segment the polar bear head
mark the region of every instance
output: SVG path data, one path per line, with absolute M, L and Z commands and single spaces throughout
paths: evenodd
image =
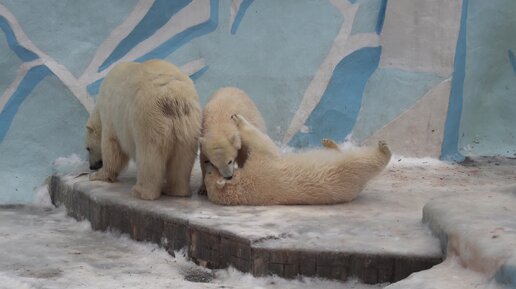
M 89 156 L 89 164 L 91 170 L 97 170 L 101 168 L 103 164 L 102 162 L 101 141 L 101 128 L 100 119 L 96 110 L 89 117 L 86 127 L 85 143 L 85 147 L 88 152 Z
M 229 138 L 222 136 L 216 136 L 208 135 L 199 139 L 201 145 L 201 149 L 203 153 L 207 158 L 218 170 L 223 177 L 227 180 L 231 180 L 233 176 L 235 163 L 238 153 L 241 147 L 241 140 L 238 132 L 234 132 Z

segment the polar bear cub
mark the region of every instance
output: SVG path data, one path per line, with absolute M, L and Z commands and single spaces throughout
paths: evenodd
M 238 128 L 242 144 L 248 145 L 249 155 L 245 167 L 236 171 L 232 180 L 228 181 L 222 178 L 217 170 L 207 163 L 205 182 L 209 199 L 216 203 L 224 205 L 301 205 L 334 204 L 353 200 L 365 186 L 367 182 L 382 171 L 390 160 L 391 154 L 388 146 L 381 140 L 376 147 L 364 148 L 348 151 L 341 151 L 337 145 L 332 140 L 323 140 L 324 149 L 317 149 L 299 153 L 295 153 L 279 156 L 277 147 L 269 137 L 256 128 L 240 115 L 236 115 L 232 117 Z
M 86 138 L 86 147 L 89 153 L 90 169 L 101 169 L 90 175 L 90 180 L 115 182 L 120 172 L 127 164 L 130 158 L 136 160 L 137 170 L 137 181 L 132 191 L 137 197 L 148 200 L 157 199 L 162 193 L 175 196 L 190 196 L 190 176 L 196 155 L 201 125 L 201 110 L 196 90 L 191 79 L 172 64 L 161 60 L 153 60 L 142 63 L 122 63 L 115 66 L 107 75 L 101 86 L 96 106 L 87 123 Z
M 215 166 L 223 177 L 229 180 L 233 177 L 235 161 L 239 167 L 243 167 L 248 155 L 246 144 L 242 145 L 239 134 L 235 124 L 231 119 L 231 115 L 235 114 L 239 114 L 243 116 L 260 131 L 265 132 L 266 128 L 265 123 L 261 115 L 256 106 L 247 94 L 240 89 L 233 87 L 226 87 L 218 90 L 213 94 L 203 111 L 202 130 L 202 136 L 200 139 L 200 162 L 203 178 L 205 174 L 205 163 L 208 161 Z M 204 180 L 198 193 L 205 194 Z

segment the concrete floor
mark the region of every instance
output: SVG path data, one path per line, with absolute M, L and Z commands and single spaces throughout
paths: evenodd
M 498 231 L 510 232 L 503 237 L 510 239 L 495 253 L 503 256 L 488 269 L 471 266 L 471 260 L 462 258 L 459 251 L 457 260 L 463 266 L 469 267 L 487 280 L 494 280 L 504 261 L 516 256 L 509 246 L 515 240 L 513 233 L 516 229 L 513 223 L 508 223 L 505 219 L 510 219 L 516 209 L 515 197 L 516 185 L 516 159 L 479 158 L 470 160 L 464 165 L 449 164 L 431 159 L 410 159 L 394 156 L 386 170 L 369 184 L 356 200 L 350 203 L 330 206 L 222 207 L 212 204 L 203 197 L 195 196 L 189 199 L 182 199 L 162 197 L 159 201 L 149 202 L 134 199 L 130 194 L 130 188 L 134 181 L 134 171 L 130 169 L 122 176 L 118 184 L 91 183 L 84 177 L 75 178 L 69 177 L 68 181 L 80 187 L 94 190 L 96 194 L 105 195 L 128 202 L 133 206 L 141 206 L 182 217 L 192 223 L 231 233 L 251 240 L 257 246 L 265 248 L 291 248 L 307 250 L 328 250 L 382 254 L 406 254 L 437 255 L 446 250 L 448 234 L 471 234 L 468 226 L 447 231 L 435 228 L 447 227 L 446 222 L 452 217 L 438 218 L 448 211 L 454 211 L 454 206 L 472 206 L 478 203 L 479 211 L 469 210 L 467 215 L 470 220 L 475 220 L 477 216 L 491 221 L 482 223 L 481 228 L 487 230 L 497 224 Z M 433 217 L 430 211 L 426 221 L 435 221 L 434 234 L 422 223 L 423 207 L 432 200 L 436 202 L 435 211 L 438 216 Z M 507 212 L 500 214 L 490 213 L 498 209 L 497 205 L 482 207 L 488 199 L 498 200 L 493 203 L 506 203 Z M 192 190 L 196 190 L 200 182 L 199 170 L 195 169 L 193 173 Z M 502 276 L 507 284 L 512 284 L 510 277 Z M 469 205 L 456 202 L 469 199 Z M 511 275 L 511 262 L 505 269 Z M 459 238 L 459 246 L 463 240 L 475 239 Z M 438 268 L 456 268 L 452 266 L 442 266 Z

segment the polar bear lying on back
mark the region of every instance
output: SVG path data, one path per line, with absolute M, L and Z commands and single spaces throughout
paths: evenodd
M 236 171 L 231 181 L 224 180 L 216 169 L 207 163 L 205 183 L 209 199 L 216 203 L 224 205 L 299 205 L 334 204 L 353 200 L 365 186 L 367 182 L 382 171 L 390 160 L 391 153 L 387 145 L 383 142 L 379 142 L 378 147 L 364 148 L 343 153 L 332 140 L 324 140 L 323 145 L 327 148 L 279 156 L 279 149 L 269 137 L 247 122 L 245 118 L 239 115 L 232 116 L 239 130 L 242 143 L 248 145 L 249 155 L 245 167 Z
M 86 144 L 90 160 L 90 169 L 101 169 L 90 175 L 90 180 L 115 182 L 120 171 L 127 165 L 129 158 L 135 159 L 137 167 L 137 182 L 133 189 L 134 194 L 140 198 L 150 200 L 157 199 L 162 193 L 175 196 L 190 196 L 190 177 L 197 150 L 201 124 L 201 110 L 196 91 L 191 79 L 174 65 L 163 60 L 152 60 L 142 63 L 122 63 L 115 66 L 107 75 L 101 86 L 97 104 L 87 123 Z

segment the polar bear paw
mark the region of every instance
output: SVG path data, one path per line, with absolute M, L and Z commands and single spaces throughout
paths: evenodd
M 102 169 L 98 171 L 90 174 L 89 176 L 89 180 L 92 181 L 99 181 L 108 182 L 112 183 L 117 181 L 115 180 L 118 179 L 114 176 L 111 176 L 106 173 Z
M 325 138 L 321 140 L 321 142 L 322 146 L 328 149 L 332 149 L 340 151 L 340 149 L 337 143 L 334 141 L 330 139 Z
M 239 114 L 233 114 L 231 117 L 231 118 L 237 126 L 238 127 L 240 128 L 241 127 L 248 124 L 247 120 L 241 115 Z
M 226 183 L 227 182 L 223 179 L 220 179 L 216 181 L 216 185 L 217 189 L 221 190 L 222 189 L 223 189 Z
M 132 189 L 132 193 L 134 197 L 144 200 L 155 200 L 159 198 L 161 194 L 161 192 L 153 192 L 149 191 L 142 187 L 138 185 L 134 185 Z
M 380 140 L 378 143 L 378 147 L 380 151 L 381 152 L 386 155 L 390 155 L 391 153 L 391 152 L 387 144 L 384 140 Z

